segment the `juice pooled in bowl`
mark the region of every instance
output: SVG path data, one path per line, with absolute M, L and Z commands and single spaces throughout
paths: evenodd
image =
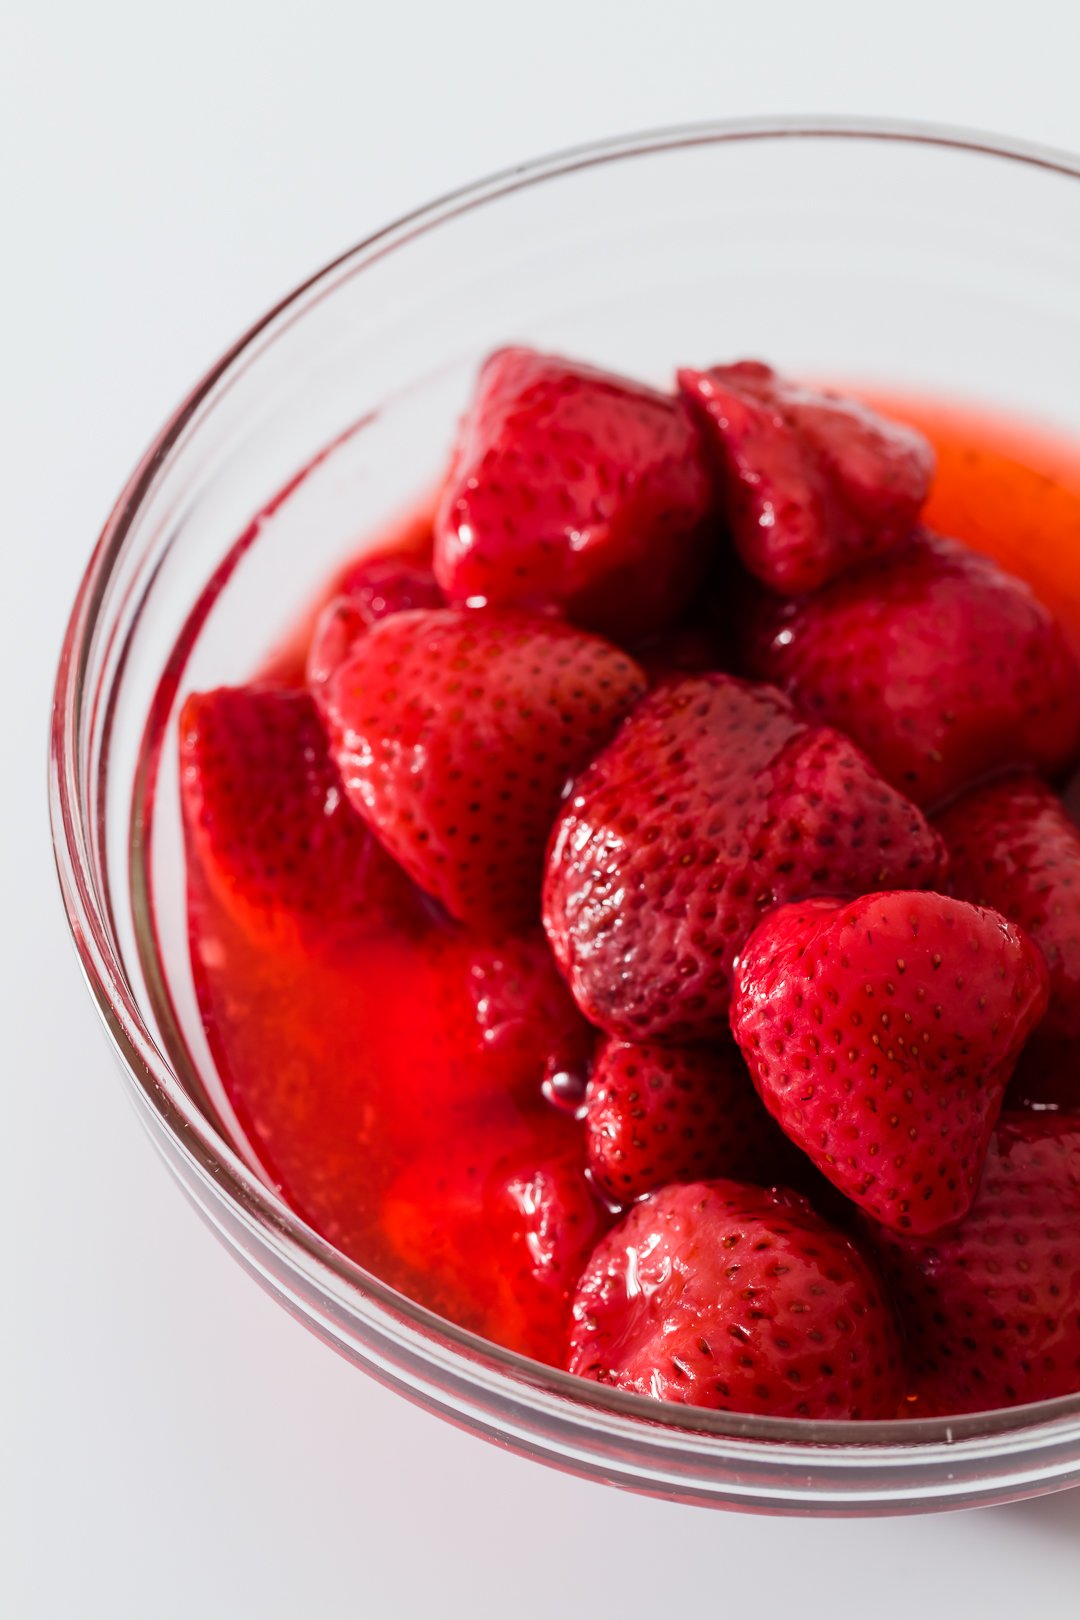
M 182 711 L 180 743 L 192 963 L 205 1029 L 238 1124 L 267 1177 L 318 1233 L 405 1294 L 501 1346 L 658 1399 L 786 1416 L 875 1418 L 979 1410 L 1080 1390 L 1080 1084 L 1069 1056 L 1080 1033 L 1080 836 L 1067 807 L 1080 738 L 1080 453 L 1001 419 L 905 399 L 859 402 L 794 384 L 756 361 L 681 373 L 671 394 L 518 348 L 484 364 L 433 517 L 346 571 L 295 649 L 240 687 L 190 695 Z

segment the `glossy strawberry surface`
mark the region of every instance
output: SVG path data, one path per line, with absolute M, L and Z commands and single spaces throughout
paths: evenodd
M 1012 766 L 1029 766 L 1048 774 L 1064 770 L 1080 749 L 1080 666 L 1062 627 L 1021 581 L 954 541 L 924 533 L 906 549 L 808 596 L 785 602 L 759 592 L 748 610 L 743 634 L 745 665 L 750 674 L 781 686 L 807 717 L 845 730 L 893 785 L 924 807 L 937 805 L 991 773 Z
M 626 641 L 671 625 L 703 577 L 715 526 L 712 489 L 696 428 L 680 400 L 590 366 L 518 347 L 498 351 L 485 362 L 463 422 L 435 521 L 435 573 L 451 600 L 564 611 L 571 620 Z
M 839 1189 L 886 1225 L 918 1234 L 932 1234 L 963 1219 L 974 1200 L 992 1130 L 1017 1058 L 1045 1012 L 1048 994 L 1046 966 L 1032 941 L 999 914 L 936 894 L 893 892 L 841 903 L 823 898 L 780 908 L 764 919 L 747 943 L 738 962 L 730 1022 L 761 1096 L 782 1127 Z
M 552 619 L 510 612 L 445 610 L 394 614 L 359 639 L 323 689 L 319 699 L 330 731 L 332 749 L 348 798 L 416 882 L 462 922 L 520 925 L 537 918 L 543 851 L 567 779 L 591 758 L 644 691 L 645 679 L 637 664 L 611 644 Z
M 996 1131 L 976 1204 L 966 1222 L 953 1233 L 927 1241 L 866 1226 L 866 1234 L 876 1247 L 906 1328 L 914 1416 L 983 1411 L 1071 1393 L 1080 1387 L 1080 1116 L 1033 1117 L 1006 1115 Z
M 950 852 L 950 890 L 959 897 L 995 909 L 1022 926 L 1042 952 L 1050 972 L 1050 1004 L 1040 1034 L 1072 1041 L 1080 1037 L 1080 831 L 1055 793 L 1037 777 L 1025 774 L 1007 777 L 974 790 L 953 802 L 935 821 Z
M 934 458 L 930 444 L 914 430 L 883 418 L 858 401 L 796 384 L 760 362 L 745 361 L 704 371 L 680 370 L 679 383 L 718 465 L 724 487 L 726 518 L 743 564 L 766 586 L 787 596 L 815 590 L 853 566 L 884 554 L 907 543 L 929 490 Z
M 544 921 L 552 947 L 583 1012 L 593 1023 L 625 1038 L 694 1041 L 726 1035 L 733 962 L 761 915 L 784 900 L 816 893 L 858 893 L 887 886 L 936 884 L 944 871 L 942 845 L 917 809 L 884 782 L 856 748 L 834 731 L 805 724 L 779 692 L 723 676 L 706 676 L 667 683 L 641 703 L 610 744 L 578 778 L 556 824 L 548 853 L 544 890 Z
M 664 1188 L 644 1199 L 599 1244 L 583 1274 L 574 1302 L 569 1366 L 580 1375 L 657 1399 L 716 1409 L 810 1418 L 883 1418 L 895 1415 L 904 1385 L 898 1330 L 881 1282 L 853 1243 L 821 1221 L 799 1196 L 716 1179 Z
M 609 1038 L 597 1051 L 585 1099 L 585 1136 L 589 1166 L 597 1187 L 617 1203 L 627 1204 L 665 1184 L 724 1176 L 765 1185 L 788 1182 L 796 1154 L 761 1105 L 742 1057 L 732 1042 L 698 1047 L 627 1042 Z

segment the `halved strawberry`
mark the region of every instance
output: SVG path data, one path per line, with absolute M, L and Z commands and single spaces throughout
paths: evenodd
M 560 611 L 576 622 L 627 641 L 670 625 L 688 602 L 705 569 L 712 492 L 696 428 L 680 400 L 579 363 L 517 347 L 497 351 L 483 364 L 475 395 L 461 425 L 453 462 L 435 520 L 435 573 L 451 600 Z
M 253 686 L 219 689 L 189 696 L 180 715 L 180 780 L 188 860 L 195 860 L 235 918 L 266 933 L 285 934 L 307 921 L 323 925 L 342 922 L 414 927 L 423 912 L 419 896 L 400 868 L 386 854 L 347 801 L 311 696 L 302 690 Z
M 383 620 L 363 636 L 323 689 L 322 706 L 330 725 L 333 749 L 350 800 L 419 885 L 462 922 L 524 924 L 537 917 L 543 848 L 568 778 L 591 758 L 645 689 L 644 675 L 633 661 L 608 643 L 549 618 L 499 611 L 444 610 L 403 613 Z
M 846 902 L 818 899 L 781 907 L 762 920 L 739 956 L 730 1023 L 763 1100 L 780 1125 L 839 1189 L 885 1225 L 914 1234 L 933 1234 L 963 1219 L 975 1198 L 986 1151 L 1017 1056 L 1047 1008 L 1047 972 L 1032 941 L 997 913 L 932 893 L 892 892 Z
M 679 385 L 695 412 L 720 467 L 726 488 L 728 521 L 743 564 L 767 587 L 787 595 L 814 590 L 854 565 L 884 554 L 908 540 L 928 492 L 933 469 L 933 452 L 925 439 L 908 427 L 884 419 L 857 401 L 795 384 L 760 362 L 745 361 L 704 371 L 680 370 Z
M 892 1418 L 905 1386 L 897 1325 L 881 1284 L 854 1243 L 825 1224 L 799 1195 L 719 1180 L 664 1187 L 643 1200 L 600 1242 L 583 1274 L 575 1296 L 568 1365 L 571 1372 L 645 1396 L 713 1409 L 807 1418 Z

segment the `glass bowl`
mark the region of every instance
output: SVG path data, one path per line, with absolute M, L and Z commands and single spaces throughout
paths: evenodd
M 145 1126 L 191 1201 L 250 1273 L 326 1342 L 407 1397 L 500 1444 L 581 1474 L 673 1499 L 786 1512 L 897 1512 L 1013 1499 L 1080 1481 L 1080 1396 L 951 1422 L 813 1423 L 666 1408 L 574 1378 L 495 1347 L 429 1313 L 338 1254 L 281 1201 L 235 1142 L 195 1007 L 187 954 L 175 755 L 175 712 L 186 690 L 246 679 L 345 557 L 417 501 L 437 477 L 478 360 L 494 346 L 520 340 L 666 383 L 675 365 L 760 353 L 787 369 L 996 405 L 1080 436 L 1080 163 L 1068 157 L 958 132 L 902 125 L 796 122 L 720 123 L 612 141 L 518 168 L 443 199 L 387 228 L 320 272 L 256 325 L 201 382 L 152 443 L 108 520 L 76 599 L 58 671 L 52 736 L 51 799 L 59 877 L 78 953 Z

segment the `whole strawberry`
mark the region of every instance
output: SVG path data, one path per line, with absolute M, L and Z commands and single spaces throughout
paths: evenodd
M 845 902 L 820 899 L 782 907 L 766 918 L 749 939 L 738 962 L 730 1022 L 760 1094 L 779 1124 L 837 1187 L 883 1224 L 913 1234 L 930 1235 L 961 1220 L 972 1206 L 991 1134 L 1017 1057 L 1047 1008 L 1047 969 L 1034 945 L 1000 914 L 932 893 L 892 892 Z
M 914 1417 L 977 1412 L 1080 1392 L 1080 1116 L 1002 1115 L 989 1153 L 977 1201 L 964 1224 L 949 1235 L 929 1240 L 899 1235 L 866 1223 L 866 1235 L 878 1250 L 906 1329 Z
M 578 363 L 519 347 L 497 351 L 482 366 L 475 396 L 465 416 L 435 520 L 435 573 L 451 600 L 559 610 L 578 623 L 628 641 L 673 623 L 700 581 L 707 557 L 706 530 L 713 496 L 696 428 L 682 402 L 643 386 Z
M 747 615 L 743 656 L 748 673 L 780 685 L 808 717 L 840 728 L 850 735 L 892 784 L 922 806 L 934 806 L 994 771 L 1026 765 L 1050 774 L 1066 767 L 1080 748 L 1080 667 L 1061 627 L 1024 584 L 956 542 L 924 534 L 903 551 L 804 598 L 784 603 L 761 591 Z
M 726 491 L 727 515 L 735 545 L 746 568 L 772 590 L 788 595 L 815 590 L 855 564 L 877 557 L 908 540 L 928 492 L 934 464 L 930 444 L 910 428 L 884 419 L 859 402 L 798 385 L 760 362 L 745 361 L 704 371 L 680 370 L 678 378 L 683 394 L 694 409 L 720 469 Z
M 625 1042 L 609 1038 L 599 1048 L 586 1092 L 585 1126 L 588 1163 L 597 1187 L 616 1203 L 627 1204 L 665 1184 L 723 1176 L 764 1184 L 785 1182 L 795 1152 L 760 1103 L 738 1049 L 730 1042 L 709 1047 L 664 1046 L 654 1042 Z
M 352 803 L 420 887 L 439 900 L 454 918 L 472 923 L 523 924 L 536 917 L 544 846 L 567 779 L 596 753 L 645 688 L 644 675 L 631 659 L 606 642 L 551 619 L 508 612 L 451 610 L 403 612 L 382 620 L 362 636 L 322 689 L 321 702 L 346 792 Z
M 626 1039 L 710 1040 L 726 1038 L 732 964 L 761 915 L 781 902 L 813 893 L 855 894 L 888 886 L 937 884 L 943 874 L 943 847 L 918 810 L 882 781 L 863 755 L 837 732 L 805 724 L 780 694 L 721 674 L 668 682 L 647 698 L 577 781 L 551 836 L 544 886 L 544 922 L 554 953 L 588 1020 Z
M 716 1180 L 665 1187 L 638 1203 L 598 1245 L 581 1278 L 574 1301 L 568 1365 L 571 1372 L 642 1395 L 712 1409 L 804 1418 L 877 1419 L 894 1417 L 905 1383 L 896 1321 L 875 1274 L 854 1244 L 821 1221 L 798 1195 Z
M 959 897 L 982 906 L 991 906 L 1022 927 L 1041 949 L 1050 973 L 1050 1005 L 1039 1034 L 1072 1040 L 1080 1036 L 1080 832 L 1056 794 L 1037 777 L 1025 774 L 1005 778 L 975 789 L 956 800 L 935 820 L 950 852 L 950 890 Z
M 418 894 L 394 862 L 390 860 L 347 801 L 312 699 L 302 690 L 256 685 L 197 693 L 186 699 L 179 721 L 180 783 L 187 852 L 234 918 L 248 928 L 283 938 L 309 923 L 414 926 L 423 916 Z

